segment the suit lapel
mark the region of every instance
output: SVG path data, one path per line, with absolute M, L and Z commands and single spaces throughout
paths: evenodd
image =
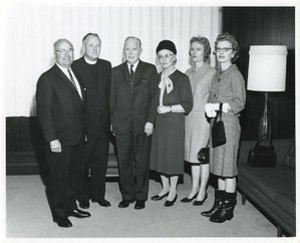
M 122 77 L 125 82 L 129 87 L 130 84 L 130 80 L 129 73 L 127 65 L 127 62 L 124 62 L 122 66 L 122 70 L 121 71 Z
M 62 81 L 66 83 L 66 85 L 67 85 L 75 92 L 76 92 L 77 95 L 80 100 L 82 101 L 82 100 L 77 90 L 65 74 L 61 71 L 59 67 L 58 68 L 56 64 L 55 63 L 54 68 L 55 72 L 61 77 Z M 76 75 L 76 77 L 78 81 L 78 77 Z M 83 89 L 82 92 L 83 94 Z
M 134 77 L 134 81 L 136 86 L 138 83 L 139 82 L 142 80 L 141 76 L 143 75 L 145 68 L 145 67 L 144 63 L 140 60 L 138 65 L 136 69 L 136 70 Z

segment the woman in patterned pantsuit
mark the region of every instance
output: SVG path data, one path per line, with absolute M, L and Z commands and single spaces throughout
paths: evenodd
M 236 178 L 238 174 L 237 163 L 237 158 L 241 131 L 239 119 L 240 113 L 245 107 L 246 94 L 244 78 L 235 64 L 232 64 L 237 60 L 239 49 L 235 37 L 227 33 L 219 35 L 215 43 L 215 54 L 220 65 L 220 69 L 215 76 L 211 84 L 208 102 L 205 107 L 206 112 L 208 117 L 212 118 L 216 116 L 216 113 L 219 109 L 219 104 L 223 102 L 222 117 L 224 122 L 227 142 L 223 145 L 210 149 L 210 172 L 218 177 L 218 189 L 216 192 L 215 200 L 212 210 L 200 213 L 204 216 L 210 217 L 210 221 L 218 223 L 224 222 L 233 218 L 233 213 L 236 202 Z M 211 128 L 215 120 L 211 119 Z

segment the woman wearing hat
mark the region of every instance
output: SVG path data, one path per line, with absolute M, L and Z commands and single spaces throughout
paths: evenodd
M 156 52 L 159 63 L 162 67 L 162 71 L 160 74 L 160 81 L 157 96 L 158 105 L 157 110 L 157 116 L 152 141 L 152 146 L 150 158 L 150 168 L 158 172 L 160 175 L 162 183 L 162 190 L 150 199 L 157 201 L 167 197 L 167 199 L 164 206 L 168 207 L 173 206 L 177 198 L 177 194 L 176 189 L 179 176 L 184 173 L 184 147 L 185 125 L 185 116 L 191 111 L 193 104 L 193 100 L 190 82 L 188 76 L 178 70 L 175 65 L 177 60 L 176 57 L 177 51 L 173 42 L 169 40 L 162 40 L 157 47 Z

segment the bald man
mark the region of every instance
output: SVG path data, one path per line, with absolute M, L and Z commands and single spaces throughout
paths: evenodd
M 85 89 L 82 85 L 78 75 L 73 72 L 70 67 L 74 59 L 73 50 L 73 46 L 70 41 L 63 39 L 59 39 L 53 45 L 56 63 L 47 71 L 42 74 L 37 83 L 36 95 L 37 107 L 37 115 L 45 141 L 45 155 L 49 170 L 49 181 L 50 205 L 54 222 L 60 227 L 66 228 L 73 226 L 68 217 L 71 216 L 81 218 L 89 217 L 90 213 L 78 210 L 76 203 L 76 197 L 81 185 L 80 176 L 80 169 L 82 165 L 83 157 L 83 148 L 85 136 Z

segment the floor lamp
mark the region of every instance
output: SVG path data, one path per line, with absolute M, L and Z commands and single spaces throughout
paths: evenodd
M 285 91 L 286 85 L 286 70 L 287 50 L 287 46 L 281 45 L 252 45 L 251 44 L 249 54 L 250 55 L 249 64 L 247 90 L 253 91 L 264 92 L 264 110 L 260 120 L 259 126 L 258 137 L 258 143 L 263 142 L 267 142 L 271 145 L 271 125 L 269 107 L 269 92 L 281 92 Z

